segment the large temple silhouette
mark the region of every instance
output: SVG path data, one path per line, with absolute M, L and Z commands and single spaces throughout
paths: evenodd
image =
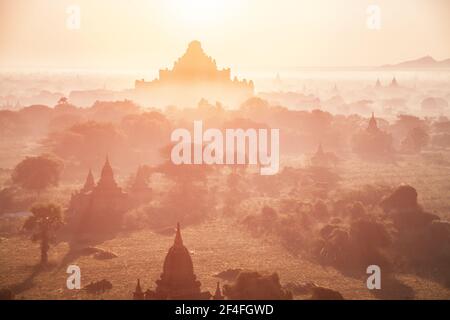
M 219 70 L 215 60 L 205 54 L 199 41 L 192 41 L 189 45 L 184 55 L 175 62 L 172 70 L 167 69 L 159 71 L 159 78 L 149 82 L 145 81 L 144 79 L 135 81 L 135 91 L 139 101 L 143 101 L 160 106 L 174 105 L 179 106 L 192 106 L 197 104 L 201 99 L 205 99 L 211 102 L 220 102 L 231 106 L 240 104 L 252 96 L 254 92 L 254 86 L 253 81 L 244 80 L 240 81 L 235 77 L 232 81 L 230 68 Z
M 184 245 L 181 235 L 180 225 L 178 223 L 175 237 L 173 245 L 169 250 L 164 260 L 163 269 L 160 279 L 156 281 L 156 290 L 151 290 L 143 291 L 139 279 L 138 279 L 135 291 L 133 294 L 133 299 L 138 300 L 207 300 L 212 298 L 216 300 L 223 299 L 220 288 L 218 284 L 214 295 L 207 291 L 201 292 L 201 283 L 197 279 L 194 273 L 193 263 L 188 250 Z

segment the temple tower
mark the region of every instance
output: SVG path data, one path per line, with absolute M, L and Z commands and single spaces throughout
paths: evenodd
M 196 278 L 194 273 L 193 264 L 188 249 L 184 246 L 179 224 L 178 222 L 174 242 L 170 248 L 164 260 L 163 271 L 159 280 L 155 281 L 157 286 L 155 290 L 148 290 L 143 293 L 139 279 L 132 299 L 159 300 L 209 300 L 212 296 L 209 291 L 202 292 L 200 288 L 202 284 Z M 224 300 L 218 284 L 214 298 L 218 300 Z
M 200 289 L 201 283 L 196 280 L 196 276 L 194 273 L 193 264 L 188 250 L 183 244 L 180 228 L 180 224 L 178 222 L 173 246 L 169 250 L 166 256 L 163 267 L 163 272 L 160 279 L 156 281 L 157 287 L 155 292 L 157 296 L 160 296 L 167 299 L 194 299 L 199 298 L 201 293 Z
M 399 87 L 398 83 L 396 79 L 396 77 L 393 77 L 392 81 L 390 85 L 391 88 L 395 88 Z
M 84 185 L 82 189 L 81 188 L 81 192 L 86 193 L 91 191 L 95 188 L 95 184 L 93 175 L 91 170 L 90 168 Z
M 375 87 L 376 88 L 378 89 L 382 87 L 381 84 L 380 79 L 379 81 L 379 77 L 376 82 Z
M 372 133 L 377 133 L 379 132 L 379 128 L 378 128 L 376 119 L 373 112 L 372 111 L 372 116 L 370 120 L 367 128 L 367 132 Z
M 117 189 L 118 187 L 116 182 L 114 178 L 114 174 L 111 166 L 109 160 L 108 156 L 107 155 L 106 160 L 101 172 L 101 176 L 97 185 L 97 189 Z
M 136 300 L 144 300 L 144 292 L 142 290 L 140 283 L 140 279 L 137 279 L 137 284 L 135 290 L 135 292 L 133 294 L 133 299 Z
M 183 55 L 175 61 L 172 69 L 163 69 L 159 70 L 159 77 L 152 81 L 138 80 L 135 81 L 135 93 L 139 99 L 151 99 L 152 104 L 161 105 L 183 105 L 192 103 L 196 103 L 203 98 L 209 101 L 218 101 L 228 104 L 240 104 L 254 95 L 254 85 L 252 81 L 231 79 L 231 71 L 229 68 L 219 69 L 215 60 L 205 53 L 199 41 L 192 41 Z M 178 95 L 167 95 L 167 92 L 178 92 Z
M 213 300 L 224 300 L 224 296 L 223 296 L 220 288 L 220 284 L 221 283 L 217 282 L 216 290 L 214 295 L 213 296 Z
M 130 203 L 128 195 L 122 191 L 115 181 L 113 171 L 107 157 L 98 182 L 95 186 L 93 175 L 91 171 L 89 172 L 84 187 L 77 193 L 72 196 L 67 214 L 70 226 L 76 231 L 77 235 L 83 236 L 86 234 L 96 234 L 116 231 L 121 228 L 123 215 L 130 207 Z

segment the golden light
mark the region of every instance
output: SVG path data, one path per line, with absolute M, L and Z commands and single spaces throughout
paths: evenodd
M 167 11 L 171 17 L 176 20 L 181 24 L 192 26 L 207 26 L 222 22 L 226 14 L 229 14 L 235 7 L 237 1 L 231 0 L 167 0 L 166 3 Z

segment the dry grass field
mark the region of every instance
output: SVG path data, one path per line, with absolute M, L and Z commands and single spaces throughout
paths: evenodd
M 130 299 L 136 283 L 136 279 L 140 278 L 143 289 L 153 288 L 162 270 L 163 261 L 168 249 L 172 245 L 173 235 L 163 235 L 146 230 L 130 233 L 122 233 L 111 239 L 94 244 L 98 247 L 115 253 L 119 257 L 108 260 L 98 260 L 90 256 L 67 256 L 69 249 L 67 242 L 62 242 L 51 248 L 49 255 L 50 265 L 46 270 L 35 271 L 39 258 L 39 246 L 23 236 L 14 236 L 0 239 L 0 283 L 2 287 L 12 287 L 17 293 L 17 299 Z M 218 213 L 214 213 L 204 222 L 181 229 L 184 241 L 191 253 L 197 278 L 202 282 L 202 290 L 214 291 L 217 280 L 213 275 L 230 268 L 238 268 L 278 273 L 282 284 L 293 282 L 313 282 L 319 285 L 337 290 L 347 299 L 450 299 L 450 289 L 430 280 L 411 274 L 396 274 L 395 280 L 384 283 L 382 293 L 376 295 L 366 288 L 365 278 L 356 278 L 343 275 L 331 267 L 324 267 L 309 261 L 306 257 L 296 256 L 290 253 L 275 239 L 254 238 L 238 224 L 235 219 L 227 219 Z M 380 183 L 394 185 L 409 183 L 417 188 L 420 202 L 426 210 L 439 214 L 443 218 L 450 218 L 450 168 L 445 166 L 427 165 L 420 156 L 405 158 L 394 165 L 380 165 L 363 163 L 355 159 L 341 164 L 339 170 L 342 178 L 341 186 L 356 187 L 369 183 Z M 92 281 L 107 279 L 113 284 L 112 290 L 101 295 L 91 295 L 82 290 L 67 290 L 66 285 L 66 269 L 68 264 L 77 264 L 81 269 L 81 281 L 83 287 Z M 297 299 L 306 298 L 297 295 Z
M 33 275 L 35 264 L 39 259 L 39 251 L 37 245 L 31 244 L 28 240 L 16 237 L 1 241 L 1 284 L 8 286 L 17 286 L 23 290 L 17 297 L 27 299 L 130 299 L 136 283 L 136 278 L 140 278 L 144 288 L 154 287 L 154 282 L 160 275 L 165 255 L 173 240 L 171 236 L 165 236 L 146 231 L 142 231 L 129 235 L 123 235 L 103 243 L 99 247 L 112 251 L 117 254 L 118 258 L 103 261 L 86 256 L 76 258 L 70 263 L 80 266 L 82 275 L 82 285 L 105 278 L 112 282 L 114 289 L 100 296 L 89 295 L 83 291 L 71 291 L 66 288 L 66 266 L 59 265 L 70 248 L 63 242 L 51 250 L 50 260 L 53 264 L 48 269 Z M 257 270 L 268 272 L 278 272 L 282 283 L 312 281 L 317 284 L 337 290 L 349 299 L 370 299 L 377 298 L 365 287 L 365 278 L 357 279 L 345 276 L 330 268 L 325 268 L 289 254 L 278 244 L 252 238 L 248 234 L 229 224 L 223 219 L 212 219 L 198 226 L 183 230 L 183 237 L 186 246 L 190 249 L 196 273 L 204 289 L 214 290 L 217 279 L 213 275 L 229 268 L 239 268 Z M 428 280 L 421 279 L 413 275 L 403 274 L 396 277 L 399 283 L 394 283 L 384 290 L 383 298 L 406 299 L 450 299 L 450 290 Z
M 425 210 L 434 213 L 446 220 L 450 220 L 450 163 L 441 163 L 437 164 L 423 156 L 404 156 L 394 164 L 380 164 L 360 162 L 357 158 L 350 161 L 346 161 L 341 168 L 340 174 L 343 180 L 341 185 L 351 187 L 359 187 L 365 184 L 371 184 L 376 183 L 394 186 L 401 184 L 408 184 L 417 189 L 419 203 L 423 206 Z M 448 159 L 450 156 L 450 152 L 443 153 L 443 158 Z

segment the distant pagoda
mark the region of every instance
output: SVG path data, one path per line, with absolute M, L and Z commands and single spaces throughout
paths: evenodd
M 398 82 L 397 81 L 396 77 L 393 77 L 392 82 L 391 80 L 390 88 L 398 88 L 399 86 Z
M 184 55 L 175 62 L 172 70 L 166 69 L 159 71 L 159 78 L 147 83 L 144 79 L 135 81 L 135 90 L 139 99 L 148 98 L 148 101 L 156 104 L 165 105 L 173 104 L 183 106 L 187 104 L 195 105 L 203 98 L 209 101 L 214 102 L 218 101 L 228 104 L 240 103 L 253 96 L 254 90 L 254 83 L 245 79 L 241 81 L 235 77 L 232 81 L 230 68 L 219 70 L 215 60 L 205 54 L 199 41 L 192 41 L 189 45 Z
M 335 96 L 340 94 L 339 88 L 338 88 L 337 84 L 334 84 L 334 86 L 332 90 L 332 94 L 335 95 Z
M 388 133 L 380 129 L 374 114 L 372 111 L 372 115 L 365 130 L 362 130 L 354 135 L 352 139 L 353 143 L 352 150 L 365 160 L 376 161 L 380 161 L 392 160 L 394 153 L 392 136 Z
M 320 143 L 315 154 L 311 157 L 310 161 L 312 166 L 319 167 L 327 167 L 332 165 L 336 165 L 338 161 L 338 159 L 334 153 L 332 152 L 324 152 L 323 148 L 321 143 Z
M 376 134 L 380 132 L 380 128 L 379 130 L 376 119 L 374 115 L 374 112 L 372 112 L 372 115 L 369 121 L 368 126 L 366 130 L 367 132 L 372 134 Z
M 378 89 L 382 87 L 381 83 L 379 79 L 379 77 L 376 82 L 375 87 L 376 88 Z

